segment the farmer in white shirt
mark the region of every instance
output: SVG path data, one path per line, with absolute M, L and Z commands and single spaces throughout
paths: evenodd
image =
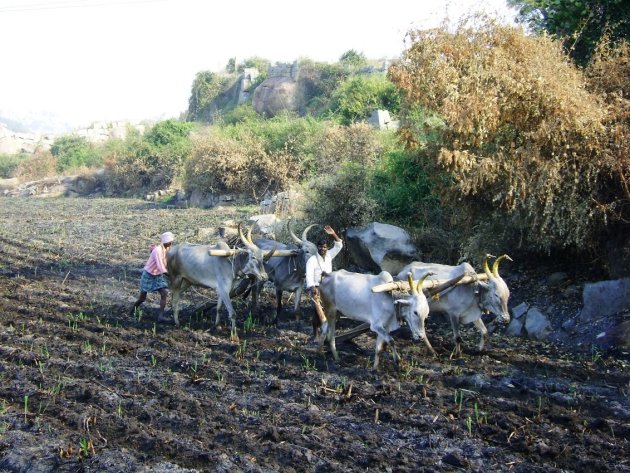
M 328 324 L 320 302 L 319 287 L 323 274 L 332 272 L 332 261 L 341 250 L 343 246 L 342 240 L 330 226 L 326 225 L 323 230 L 328 234 L 332 236 L 335 241 L 332 249 L 328 252 L 328 243 L 325 237 L 317 241 L 317 245 L 318 253 L 310 257 L 306 264 L 306 287 L 310 294 L 315 310 L 315 314 L 312 322 L 314 335 L 317 340 L 320 325 L 322 328 L 322 332 L 326 333 L 328 329 Z

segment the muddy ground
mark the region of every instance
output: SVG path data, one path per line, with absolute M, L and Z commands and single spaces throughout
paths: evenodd
M 388 354 L 383 357 L 380 371 L 371 369 L 374 339 L 369 333 L 339 346 L 341 361 L 334 364 L 329 352 L 321 356 L 312 340 L 306 315 L 300 321 L 286 311 L 276 327 L 267 327 L 248 315 L 248 303 L 237 301 L 240 343 L 230 343 L 228 328 L 212 328 L 213 313 L 194 309 L 210 303 L 212 291 L 189 291 L 184 299 L 183 327 L 155 323 L 158 298 L 152 294 L 139 317 L 128 316 L 148 249 L 162 231 L 172 230 L 180 241 L 201 242 L 199 228 L 215 227 L 221 220 L 246 218 L 256 208 L 168 209 L 132 199 L 34 199 L 7 198 L 0 200 L 0 472 L 166 472 L 215 471 L 230 472 L 479 471 L 552 472 L 567 471 L 630 472 L 630 384 L 628 356 L 506 337 L 501 326 L 492 334 L 488 352 L 476 353 L 477 334 L 470 328 L 463 332 L 468 349 L 461 359 L 448 358 L 453 347 L 447 325 L 437 315 L 428 319 L 428 335 L 441 358 L 430 358 L 423 344 L 412 341 L 405 327 L 395 334 L 403 365 L 397 370 Z M 513 291 L 510 307 L 517 306 L 530 288 L 524 285 Z M 270 290 L 263 299 L 263 311 L 274 311 Z M 518 272 L 519 262 L 502 266 L 502 273 Z M 354 326 L 342 319 L 341 328 Z

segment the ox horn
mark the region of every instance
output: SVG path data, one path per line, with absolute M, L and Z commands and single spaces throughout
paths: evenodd
M 304 241 L 304 240 L 308 241 L 307 235 L 309 230 L 314 227 L 319 226 L 316 224 L 312 224 L 310 225 L 304 229 L 302 236 L 302 240 Z
M 287 223 L 287 228 L 291 236 L 297 244 L 301 244 L 302 242 L 299 237 L 296 236 L 291 227 L 291 222 L 293 221 L 293 217 L 290 217 Z
M 483 261 L 483 267 L 484 271 L 488 278 L 488 279 L 492 279 L 494 276 L 490 271 L 489 267 L 488 266 L 488 258 L 494 258 L 494 256 L 490 254 L 486 254 Z
M 424 274 L 418 282 L 416 287 L 416 291 L 417 293 L 421 293 L 423 290 L 423 284 L 426 278 L 431 275 L 433 275 L 436 273 L 428 271 Z
M 248 248 L 255 248 L 255 245 L 250 241 L 246 238 L 242 231 L 242 225 L 240 222 L 238 225 L 238 233 L 241 240 L 244 245 Z M 249 233 L 251 234 L 251 228 Z
M 413 295 L 416 295 L 417 293 L 416 285 L 414 283 L 413 276 L 411 272 L 408 272 L 407 275 L 408 283 L 410 287 L 411 291 Z
M 264 261 L 268 261 L 274 254 L 276 251 L 278 247 L 278 245 L 276 244 L 269 253 L 268 253 L 263 257 Z
M 492 268 L 492 272 L 495 277 L 500 277 L 498 271 L 499 265 L 502 259 L 506 259 L 510 261 L 513 261 L 508 255 L 504 254 L 496 259 L 494 263 Z

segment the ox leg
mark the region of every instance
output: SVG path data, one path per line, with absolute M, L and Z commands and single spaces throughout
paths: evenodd
M 399 362 L 399 356 L 395 347 L 394 341 L 392 337 L 387 333 L 383 327 L 375 327 L 371 329 L 376 333 L 377 333 L 377 337 L 375 353 L 375 359 L 373 367 L 374 369 L 378 369 L 379 363 L 379 355 L 381 351 L 383 351 L 386 345 L 391 345 L 392 349 L 392 353 L 395 365 L 398 366 Z
M 333 355 L 334 360 L 338 362 L 339 360 L 339 356 L 337 352 L 336 345 L 336 326 L 337 316 L 336 314 L 331 317 L 327 317 L 329 322 L 329 330 L 327 336 L 329 343 L 330 348 Z
M 252 285 L 251 290 L 252 299 L 251 306 L 251 310 L 252 314 L 254 314 L 258 315 L 259 311 L 259 304 L 258 306 L 261 290 L 258 283 L 256 283 Z
M 225 305 L 231 322 L 231 331 L 230 340 L 233 342 L 238 342 L 239 340 L 237 333 L 236 320 L 236 313 L 232 305 L 231 300 L 229 296 L 229 287 L 219 287 L 217 290 L 218 294 L 217 315 L 217 326 L 219 319 L 219 311 L 222 301 Z
M 219 327 L 220 325 L 220 313 L 222 305 L 222 297 L 218 294 L 216 311 L 215 320 L 215 324 L 214 322 L 215 327 Z
M 187 281 L 183 279 L 176 280 L 178 281 L 173 281 L 171 286 L 172 296 L 172 300 L 171 304 L 173 309 L 173 319 L 176 326 L 180 325 L 178 316 L 179 312 L 179 301 L 181 293 L 191 285 Z
M 451 326 L 452 326 L 454 343 L 455 345 L 454 350 L 451 357 L 460 357 L 462 352 L 461 344 L 462 346 L 462 340 L 459 329 L 459 317 L 455 315 L 449 315 Z
M 294 314 L 297 321 L 299 321 L 301 316 L 300 305 L 302 293 L 303 288 L 300 285 L 296 291 L 295 291 L 294 295 L 295 299 L 294 304 Z
M 276 295 L 276 312 L 275 319 L 271 322 L 275 325 L 277 325 L 280 314 L 282 310 L 282 289 L 280 289 L 276 287 L 275 291 Z
M 485 345 L 488 340 L 488 331 L 485 325 L 481 319 L 478 319 L 473 321 L 474 326 L 478 329 L 481 335 L 480 337 L 479 350 L 480 352 L 484 350 Z
M 179 307 L 180 289 L 173 289 L 172 292 L 172 300 L 173 316 L 174 322 L 176 326 L 179 326 L 179 318 L 178 320 Z

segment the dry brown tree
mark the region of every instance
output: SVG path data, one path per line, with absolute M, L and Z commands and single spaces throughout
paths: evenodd
M 404 107 L 408 112 L 420 107 L 440 117 L 443 123 L 432 155 L 437 165 L 449 175 L 450 183 L 443 187 L 444 202 L 465 208 L 467 236 L 474 240 L 484 228 L 496 228 L 499 221 L 511 238 L 525 248 L 538 250 L 571 249 L 581 252 L 600 248 L 610 234 L 626 227 L 628 195 L 628 109 L 627 95 L 619 92 L 628 82 L 628 53 L 616 51 L 612 56 L 625 58 L 625 76 L 608 87 L 619 103 L 614 106 L 625 112 L 611 115 L 611 98 L 593 84 L 596 74 L 592 71 L 590 83 L 583 71 L 574 65 L 563 52 L 560 44 L 547 37 L 525 35 L 523 30 L 478 17 L 461 23 L 452 31 L 445 27 L 408 33 L 410 42 L 400 62 L 389 69 L 389 76 L 404 92 Z M 402 135 L 411 149 L 416 145 L 413 123 L 403 122 Z M 602 77 L 610 62 L 599 67 Z

